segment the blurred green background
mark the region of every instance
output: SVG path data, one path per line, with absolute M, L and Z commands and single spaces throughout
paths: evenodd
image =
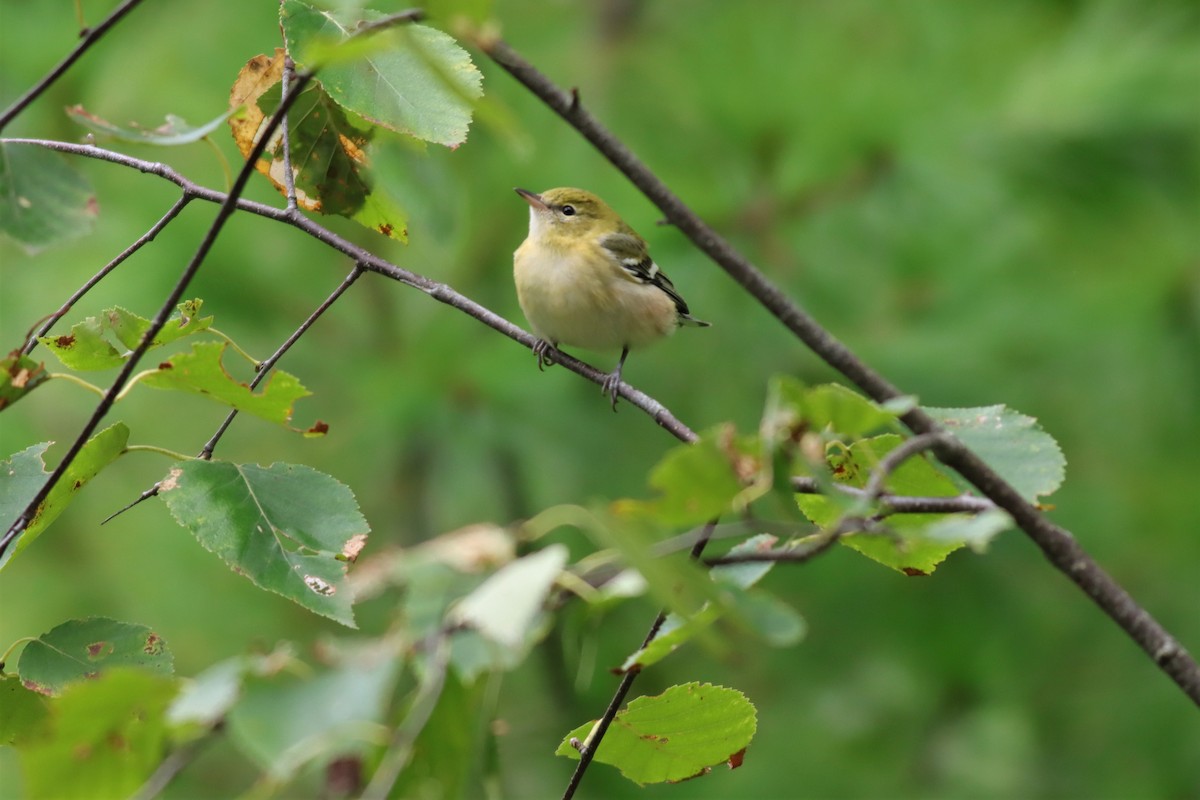
M 584 102 L 682 197 L 847 344 L 906 391 L 935 406 L 1006 404 L 1038 418 L 1066 451 L 1069 473 L 1051 514 L 1187 646 L 1200 651 L 1200 44 L 1200 10 L 1195 2 L 681 2 L 500 0 L 491 9 L 506 39 L 563 86 L 578 86 Z M 845 550 L 765 580 L 808 618 L 808 640 L 785 652 L 742 641 L 722 660 L 692 646 L 642 676 L 634 691 L 649 694 L 675 682 L 698 679 L 740 687 L 759 708 L 759 731 L 742 769 L 675 786 L 637 788 L 603 765 L 592 769 L 582 797 L 1186 798 L 1200 796 L 1200 720 L 1193 705 L 1019 533 L 1005 533 L 985 556 L 956 553 L 929 579 L 904 578 Z M 646 494 L 645 473 L 674 441 L 628 405 L 613 416 L 593 385 L 557 368 L 539 374 L 530 352 L 421 294 L 367 275 L 281 364 L 315 393 L 297 406 L 296 425 L 327 420 L 329 436 L 308 441 L 249 418 L 238 419 L 216 454 L 230 460 L 307 462 L 351 485 L 375 531 L 367 550 L 415 542 L 477 520 L 518 520 L 550 505 Z M 689 330 L 630 359 L 625 375 L 698 431 L 727 420 L 753 430 L 770 376 L 784 372 L 814 383 L 837 379 L 673 229 L 657 226 L 658 212 L 578 136 L 479 53 L 488 102 L 507 110 L 512 125 L 477 123 L 464 147 L 398 156 L 383 166 L 409 204 L 411 245 L 396 246 L 340 220 L 321 220 L 401 265 L 447 283 L 518 323 L 510 254 L 524 236 L 528 212 L 511 187 L 585 186 L 608 200 L 640 232 L 709 330 Z M 103 473 L 48 533 L 0 576 L 0 646 L 78 616 L 105 615 L 153 626 L 172 646 L 182 676 L 234 654 L 289 638 L 305 646 L 336 627 L 247 584 L 194 542 L 154 500 L 101 527 L 98 523 L 164 474 L 167 460 L 138 452 Z M 274 3 L 145 3 L 4 134 L 80 140 L 61 108 L 78 102 L 112 121 L 155 125 L 172 113 L 198 124 L 224 111 L 230 83 L 246 59 L 278 46 Z M 572 766 L 550 754 L 566 730 L 601 713 L 616 681 L 605 671 L 638 644 L 654 611 L 645 601 L 595 621 L 567 611 L 559 631 L 502 685 L 499 759 L 509 797 L 558 795 Z M 235 217 L 192 288 L 222 330 L 264 358 L 341 279 L 349 265 L 300 235 L 257 218 Z M 90 236 L 30 257 L 0 241 L 0 327 L 5 349 L 160 216 L 176 196 L 171 185 L 109 164 L 75 161 L 96 185 L 102 216 Z M 118 304 L 149 317 L 210 223 L 215 207 L 199 203 L 86 298 L 69 320 Z M 76 40 L 70 2 L 0 2 L 0 98 L 5 104 L 39 78 Z M 216 404 L 139 388 L 110 415 L 132 425 L 133 441 L 195 453 L 225 414 Z M 0 416 L 0 457 L 49 439 L 56 460 L 92 409 L 93 396 L 57 380 Z M 229 796 L 254 780 L 252 768 L 219 743 L 166 795 Z M 223 174 L 211 150 L 114 146 L 220 188 Z M 390 610 L 373 604 L 359 612 L 365 632 L 381 631 Z M 259 181 L 250 196 L 279 202 Z M 107 10 L 84 3 L 90 23 Z

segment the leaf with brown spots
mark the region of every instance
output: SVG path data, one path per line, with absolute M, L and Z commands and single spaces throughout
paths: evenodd
M 292 108 L 289 127 L 290 157 L 297 202 L 302 210 L 346 217 L 398 241 L 407 242 L 406 214 L 384 187 L 378 186 L 370 170 L 369 145 L 376 129 L 361 119 L 351 117 L 318 86 L 310 85 Z M 244 111 L 229 118 L 233 137 L 243 156 L 248 156 L 257 143 L 268 119 L 279 105 L 284 51 L 277 48 L 273 56 L 258 55 L 245 65 L 235 81 L 230 96 L 231 108 L 244 107 Z M 269 179 L 279 192 L 286 195 L 285 168 L 281 135 L 276 134 L 255 166 L 258 171 Z
M 594 757 L 597 762 L 614 765 L 629 779 L 640 784 L 682 781 L 707 774 L 711 766 L 723 763 L 741 762 L 746 748 L 755 734 L 757 724 L 755 708 L 743 694 L 735 689 L 694 682 L 671 687 L 659 696 L 637 698 L 616 715 L 604 738 L 599 743 Z M 555 754 L 578 760 L 581 754 L 570 743 L 572 739 L 587 740 L 595 723 L 587 723 L 567 734 Z
M 0 361 L 0 412 L 45 382 L 48 377 L 44 365 L 23 354 L 18 349 Z
M 25 646 L 18 663 L 18 672 L 28 687 L 43 694 L 56 695 L 73 682 L 90 679 L 113 667 L 134 667 L 163 675 L 173 674 L 173 656 L 161 637 L 145 626 L 99 617 L 66 621 Z

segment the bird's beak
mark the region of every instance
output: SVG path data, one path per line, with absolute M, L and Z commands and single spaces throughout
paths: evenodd
M 530 204 L 530 206 L 537 210 L 542 211 L 548 210 L 548 206 L 542 199 L 540 195 L 522 188 L 515 188 L 514 191 Z

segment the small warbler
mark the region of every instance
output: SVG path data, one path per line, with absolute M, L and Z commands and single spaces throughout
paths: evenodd
M 519 303 L 539 341 L 534 350 L 540 368 L 553 362 L 549 351 L 563 344 L 601 351 L 621 349 L 621 355 L 614 371 L 603 381 L 602 392 L 609 395 L 615 412 L 623 366 L 630 350 L 651 343 L 684 325 L 708 328 L 709 323 L 695 319 L 669 279 L 650 258 L 645 241 L 597 196 L 577 188 L 554 188 L 538 194 L 519 188 L 515 190 L 531 207 L 528 237 L 514 253 L 514 274 Z

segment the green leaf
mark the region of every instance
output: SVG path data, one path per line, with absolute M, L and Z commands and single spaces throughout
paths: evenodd
M 138 346 L 144 333 L 151 327 L 151 321 L 120 307 L 113 307 L 104 310 L 98 317 L 88 317 L 72 326 L 69 334 L 42 337 L 38 340 L 51 350 L 65 366 L 76 370 L 87 371 L 111 368 L 123 364 L 132 350 Z M 179 304 L 177 311 L 167 322 L 151 344 L 151 349 L 173 342 L 183 337 L 208 329 L 213 317 L 198 317 L 203 300 L 194 299 Z M 111 331 L 125 349 L 119 350 L 105 337 Z
M 15 351 L 0 361 L 0 412 L 45 382 L 48 378 L 44 365 L 17 351 Z
M 87 371 L 106 369 L 118 366 L 124 363 L 124 357 L 105 337 L 104 325 L 100 318 L 90 316 L 84 320 L 74 324 L 69 334 L 40 337 L 39 341 L 55 354 L 62 363 L 70 369 Z
M 715 582 L 748 589 L 759 581 L 775 566 L 774 562 L 763 561 L 759 562 L 748 562 L 718 565 L 710 569 L 710 575 Z M 729 550 L 728 555 L 739 555 L 769 551 L 778 541 L 778 537 L 770 534 L 758 534 L 740 543 Z
M 85 444 L 71 464 L 43 502 L 35 511 L 25 530 L 0 559 L 0 570 L 48 528 L 87 483 L 105 467 L 123 453 L 128 440 L 129 430 L 123 423 L 117 423 L 97 434 Z M 0 469 L 0 508 L 13 511 L 5 519 L 15 519 L 35 496 L 50 475 L 43 470 L 42 455 L 50 443 L 42 443 L 29 447 L 1 466 L 9 469 Z
M 788 376 L 776 376 L 771 379 L 762 422 L 762 431 L 765 441 L 774 448 L 783 442 L 794 439 L 802 430 L 829 431 L 839 438 L 852 439 L 873 431 L 894 426 L 895 413 L 881 408 L 870 400 L 841 385 L 827 384 L 809 388 L 800 381 Z
M 775 565 L 771 562 L 748 562 L 740 564 L 720 565 L 709 570 L 711 579 L 728 590 L 719 595 L 718 601 L 710 601 L 695 614 L 685 617 L 676 612 L 668 614 L 655 639 L 626 658 L 618 671 L 640 670 L 657 663 L 729 612 L 773 646 L 789 646 L 799 641 L 804 634 L 804 621 L 793 609 L 770 595 L 760 591 L 747 591 Z M 768 549 L 776 543 L 776 537 L 761 533 L 732 548 L 728 553 L 735 555 Z
M 651 486 L 659 491 L 660 496 L 650 503 L 640 505 L 662 524 L 672 526 L 683 526 L 703 523 L 727 511 L 734 498 L 742 491 L 743 487 L 732 467 L 729 458 L 718 443 L 721 434 L 719 430 L 704 435 L 696 444 L 678 446 L 669 451 L 651 471 L 649 481 Z
M 725 611 L 723 604 L 711 603 L 706 605 L 694 614 L 686 617 L 674 612 L 667 616 L 654 639 L 628 656 L 617 670 L 621 674 L 634 670 L 639 671 L 657 663 L 713 624 Z
M 481 790 L 469 791 L 473 775 L 469 767 L 477 757 L 487 703 L 488 682 L 479 682 L 471 686 L 465 685 L 451 672 L 445 676 L 445 681 L 433 712 L 415 742 L 411 760 L 402 773 L 390 796 L 400 798 L 462 798 L 485 796 Z
M 199 313 L 204 301 L 198 298 L 180 303 L 177 307 L 177 311 L 167 322 L 151 342 L 151 349 L 172 343 L 184 337 L 209 329 L 213 320 L 212 316 L 200 317 Z M 131 350 L 137 347 L 153 322 L 118 306 L 104 311 L 105 322 L 125 347 Z
M 167 676 L 173 674 L 173 657 L 163 638 L 146 626 L 99 617 L 66 621 L 26 645 L 18 661 L 18 672 L 24 685 L 31 690 L 47 695 L 58 695 L 70 684 L 87 679 L 91 679 L 111 668 L 128 666 Z
M 192 532 L 204 547 L 220 556 L 229 566 L 261 588 L 280 594 L 312 611 L 354 628 L 351 592 L 345 578 L 347 561 L 354 560 L 364 544 L 369 528 L 348 488 L 331 477 L 303 465 L 275 464 L 268 467 L 224 462 L 192 461 L 176 464 L 161 484 L 160 495 L 179 524 Z
M 49 712 L 49 705 L 46 697 L 23 686 L 20 679 L 14 675 L 0 676 L 0 746 L 10 746 L 22 744 L 30 739 L 32 734 L 39 729 Z
M 49 476 L 44 464 L 43 455 L 53 442 L 42 442 L 30 446 L 0 463 L 0 517 L 6 524 L 17 519 L 36 495 Z M 8 552 L 13 553 L 28 533 L 28 529 Z M 0 557 L 0 566 L 6 563 L 9 556 Z
M 826 384 L 807 389 L 800 404 L 804 419 L 816 430 L 828 429 L 847 438 L 857 438 L 874 431 L 894 426 L 896 414 L 881 408 L 872 401 L 839 384 Z
M 223 368 L 222 359 L 228 345 L 223 342 L 194 342 L 190 352 L 176 354 L 161 363 L 157 370 L 145 376 L 141 382 L 154 388 L 178 390 L 200 395 L 275 423 L 285 425 L 292 419 L 294 401 L 310 395 L 295 376 L 282 371 L 273 371 L 257 393 L 246 384 L 235 379 Z
M 237 656 L 217 663 L 190 679 L 183 679 L 181 690 L 173 700 L 167 712 L 167 718 L 177 736 L 207 732 L 219 723 L 240 698 L 244 682 L 248 676 L 269 676 L 288 668 L 308 669 L 295 659 L 288 644 L 283 644 L 270 654 Z
M 805 620 L 793 608 L 777 597 L 762 591 L 733 592 L 734 611 L 739 620 L 761 637 L 768 645 L 775 647 L 789 647 L 801 642 L 807 631 Z
M 1037 420 L 1000 405 L 985 407 L 951 409 L 945 408 L 924 409 L 977 454 L 1031 502 L 1037 502 L 1037 497 L 1050 494 L 1058 489 L 1065 477 L 1065 458 L 1056 441 L 1038 426 Z
M 83 106 L 78 104 L 66 109 L 66 113 L 72 120 L 98 134 L 109 136 L 118 140 L 135 143 L 162 146 L 190 144 L 205 138 L 224 123 L 233 111 L 233 109 L 198 127 L 193 127 L 180 117 L 168 114 L 165 118 L 165 123 L 157 128 L 148 130 L 135 125 L 129 128 L 123 128 L 86 111 Z
M 985 551 L 992 538 L 1001 532 L 1014 526 L 1013 521 L 1007 513 L 999 509 L 993 509 L 977 515 L 953 514 L 931 524 L 924 531 L 925 536 L 934 541 L 956 542 L 967 545 L 977 552 Z
M 217 663 L 190 680 L 185 681 L 180 693 L 175 697 L 168 711 L 167 718 L 173 726 L 195 725 L 207 728 L 219 722 L 238 699 L 244 677 L 247 671 L 247 658 L 235 657 Z
M 48 705 L 51 711 L 35 737 L 19 749 L 28 797 L 91 800 L 129 797 L 143 784 L 164 757 L 167 743 L 163 712 L 175 690 L 174 680 L 139 669 L 115 668 L 93 680 L 73 683 Z
M 638 698 L 617 714 L 596 751 L 595 760 L 618 767 L 625 777 L 639 784 L 681 781 L 704 774 L 714 765 L 728 763 L 733 767 L 740 765 L 743 752 L 753 738 L 757 725 L 755 708 L 741 692 L 728 688 L 694 682 L 672 687 L 659 696 Z M 570 732 L 557 749 L 555 754 L 578 760 L 580 754 L 572 745 L 572 740 L 585 743 L 595 724 L 589 723 Z
M 50 245 L 76 238 L 90 232 L 99 211 L 93 189 L 87 180 L 70 166 L 60 154 L 34 145 L 0 143 L 0 231 L 10 237 L 28 253 L 35 253 Z
M 944 520 L 944 515 L 920 514 L 905 514 L 888 517 L 885 523 L 894 536 L 862 533 L 841 537 L 840 543 L 889 567 L 909 575 L 928 575 L 951 553 L 962 546 L 962 542 L 931 538 L 926 531 L 927 526 Z M 848 448 L 837 444 L 829 449 L 828 464 L 837 482 L 863 489 L 881 459 L 904 441 L 899 435 L 885 434 L 856 442 Z M 889 493 L 912 496 L 953 496 L 960 493 L 956 485 L 922 455 L 916 455 L 903 463 L 888 476 L 883 487 Z M 845 507 L 820 495 L 797 495 L 797 502 L 804 514 L 815 524 L 827 530 L 836 526 L 847 512 Z M 860 514 L 865 510 L 859 509 L 853 513 Z
M 376 130 L 362 120 L 351 117 L 317 85 L 309 87 L 293 106 L 289 131 L 291 165 L 298 206 L 304 210 L 346 217 L 399 242 L 407 242 L 407 216 L 399 202 L 374 177 L 370 170 L 370 143 Z M 234 139 L 244 157 L 250 154 L 268 117 L 278 108 L 284 55 L 280 48 L 273 57 L 257 56 L 243 68 L 231 93 L 231 104 L 245 107 L 244 113 L 229 119 Z M 282 151 L 282 136 L 270 142 L 256 166 L 274 185 L 280 193 L 286 195 L 285 166 Z
M 546 597 L 567 562 L 568 552 L 564 545 L 556 544 L 505 565 L 459 603 L 450 615 L 453 620 L 473 627 L 484 636 L 509 649 L 516 649 L 523 645 L 530 627 L 541 610 Z
M 355 665 L 327 671 L 308 679 L 281 675 L 268 679 L 253 678 L 246 681 L 243 697 L 228 714 L 228 732 L 232 741 L 275 780 L 288 780 L 305 764 L 355 754 L 365 754 L 386 741 L 388 730 L 381 724 L 401 662 L 393 658 L 384 658 L 371 666 Z
M 372 123 L 434 143 L 457 148 L 466 138 L 475 100 L 482 96 L 482 76 L 466 52 L 449 35 L 424 25 L 402 24 L 370 35 L 382 45 L 356 61 L 328 63 L 318 76 L 326 91 L 336 102 Z M 281 8 L 281 20 L 290 53 L 298 64 L 311 67 L 313 45 L 346 38 L 364 17 L 319 10 L 298 0 L 285 0 Z M 365 21 L 377 21 L 385 15 L 375 12 L 365 12 Z

